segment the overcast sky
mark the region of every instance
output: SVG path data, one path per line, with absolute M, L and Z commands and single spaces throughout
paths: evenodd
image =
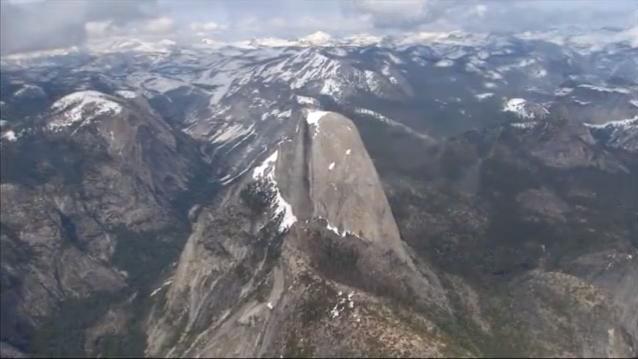
M 224 41 L 266 37 L 296 38 L 317 31 L 323 31 L 335 36 L 363 33 L 382 35 L 418 31 L 441 31 L 460 30 L 478 32 L 516 32 L 573 26 L 592 28 L 607 26 L 625 28 L 638 26 L 638 0 L 541 0 L 525 1 L 495 0 L 284 0 L 40 0 L 1 0 L 1 49 L 3 53 L 79 45 L 91 40 L 119 36 L 142 38 L 167 38 L 179 41 L 189 41 L 207 38 Z

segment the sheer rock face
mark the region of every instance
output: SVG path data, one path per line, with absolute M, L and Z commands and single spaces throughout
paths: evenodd
M 334 245 L 340 249 L 356 253 L 356 258 L 353 262 L 353 273 L 332 273 L 340 280 L 353 280 L 347 278 L 356 272 L 358 285 L 379 295 L 388 290 L 398 297 L 408 298 L 422 306 L 434 307 L 444 312 L 449 311 L 448 302 L 437 276 L 426 263 L 415 264 L 400 236 L 399 231 L 375 167 L 359 135 L 357 128 L 348 118 L 336 113 L 308 110 L 304 121 L 300 121 L 293 138 L 282 142 L 277 168 L 277 180 L 284 198 L 289 201 L 298 220 L 317 226 L 339 239 Z M 318 248 L 304 236 L 300 236 L 301 240 L 298 245 L 310 256 L 312 262 L 331 262 L 330 258 L 323 258 L 323 248 Z M 333 272 L 330 268 L 323 268 L 324 271 Z M 302 155 L 306 161 L 298 160 Z
M 399 320 L 380 298 L 411 297 L 416 306 L 446 308 L 447 301 L 436 276 L 424 265 L 417 269 L 403 244 L 374 166 L 352 122 L 339 114 L 322 112 L 316 123 L 301 117 L 295 127 L 289 127 L 288 136 L 266 155 L 266 159 L 238 184 L 229 187 L 217 204 L 201 211 L 166 292 L 153 309 L 147 325 L 147 355 L 253 356 L 258 355 L 300 354 L 297 346 L 291 347 L 290 341 L 305 341 L 317 355 L 335 355 L 345 352 L 373 353 L 362 338 L 354 334 L 347 340 L 336 336 L 331 328 L 342 320 L 358 327 L 364 313 L 351 310 L 345 295 L 336 292 L 365 290 L 368 304 L 366 323 L 389 335 L 418 335 L 411 328 L 389 326 L 387 320 Z M 431 334 L 438 339 L 420 347 L 415 341 L 382 343 L 383 349 L 415 346 L 414 351 L 440 355 L 445 339 Z M 294 337 L 299 322 L 311 322 L 318 330 L 318 335 Z M 328 297 L 311 293 L 316 291 L 333 293 Z M 312 119 L 313 110 L 305 114 Z
M 299 124 L 296 141 L 282 143 L 283 155 L 277 167 L 285 198 L 288 194 L 292 199 L 294 211 L 301 218 L 319 218 L 327 221 L 327 228 L 341 236 L 351 235 L 370 242 L 379 247 L 393 251 L 403 261 L 409 261 L 401 240 L 399 232 L 373 163 L 364 146 L 355 125 L 348 118 L 336 113 L 317 111 L 308 111 L 306 121 Z M 303 188 L 307 193 L 299 194 L 299 188 Z M 305 157 L 305 162 L 296 158 L 300 156 Z M 301 171 L 304 176 L 296 176 Z

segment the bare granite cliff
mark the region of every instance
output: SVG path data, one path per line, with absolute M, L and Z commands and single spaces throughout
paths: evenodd
M 154 271 L 152 262 L 160 258 L 155 249 L 164 248 L 166 235 L 179 227 L 170 204 L 186 186 L 193 163 L 184 155 L 188 152 L 161 117 L 150 108 L 144 99 L 112 96 L 95 91 L 78 91 L 55 101 L 43 118 L 39 134 L 2 149 L 1 218 L 2 236 L 2 323 L 3 339 L 39 354 L 76 355 L 83 351 L 84 343 L 63 343 L 58 337 L 65 335 L 65 327 L 80 310 L 81 304 L 96 298 L 119 298 L 129 295 L 126 287 L 132 283 L 141 284 L 146 274 Z M 146 255 L 132 255 L 133 248 L 153 244 Z M 144 273 L 133 269 L 134 263 L 145 263 Z M 94 303 L 88 307 L 100 307 Z
M 228 189 L 215 205 L 201 209 L 193 225 L 194 230 L 171 277 L 165 283 L 167 288 L 158 288 L 157 299 L 147 323 L 148 345 L 146 355 L 191 356 L 241 356 L 295 354 L 337 355 L 351 352 L 374 354 L 365 342 L 365 333 L 352 334 L 347 341 L 331 328 L 336 325 L 372 327 L 390 336 L 378 344 L 379 353 L 397 353 L 408 348 L 423 355 L 442 354 L 444 337 L 429 319 L 416 315 L 419 327 L 437 340 L 425 341 L 411 327 L 397 326 L 398 317 L 418 308 L 446 313 L 447 301 L 436 277 L 425 264 L 415 265 L 402 241 L 375 169 L 353 123 L 339 114 L 308 110 L 284 138 L 246 178 Z M 405 298 L 407 303 L 401 310 L 389 307 L 390 299 Z M 413 337 L 413 340 L 395 341 L 390 337 Z

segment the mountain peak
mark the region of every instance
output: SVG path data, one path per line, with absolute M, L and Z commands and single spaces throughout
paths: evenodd
M 122 112 L 122 106 L 107 95 L 97 91 L 80 91 L 65 96 L 57 101 L 51 106 L 51 110 L 57 115 L 48 125 L 49 129 L 54 130 L 58 130 L 62 128 L 71 126 L 77 123 L 87 123 L 97 117 L 104 115 L 109 115 L 114 116 Z
M 288 168 L 282 168 L 281 174 L 304 174 L 300 176 L 285 175 L 286 185 L 283 191 L 285 198 L 291 198 L 292 206 L 307 207 L 309 199 L 310 207 L 308 211 L 294 209 L 295 213 L 305 213 L 309 218 L 322 219 L 327 222 L 327 228 L 342 236 L 346 234 L 371 242 L 380 247 L 392 251 L 405 262 L 410 262 L 401 243 L 399 232 L 376 170 L 361 139 L 357 128 L 351 120 L 340 114 L 333 112 L 309 110 L 303 125 L 305 129 L 293 141 L 281 143 L 282 160 Z M 307 199 L 294 198 L 298 192 L 296 187 L 307 187 Z M 291 168 L 300 165 L 305 168 Z
M 318 46 L 322 46 L 329 45 L 333 39 L 331 35 L 322 31 L 318 31 L 313 33 L 299 39 L 300 42 L 306 44 Z

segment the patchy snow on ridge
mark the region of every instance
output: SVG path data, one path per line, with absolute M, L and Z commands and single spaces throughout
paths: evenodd
M 10 130 L 2 134 L 1 138 L 4 139 L 5 139 L 10 142 L 14 142 L 17 141 L 18 138 L 13 130 Z
M 274 177 L 274 168 L 278 155 L 278 151 L 275 151 L 274 153 L 264 160 L 262 164 L 254 168 L 253 173 L 253 179 L 257 180 L 267 178 Z
M 341 313 L 347 309 L 351 310 L 355 307 L 353 299 L 354 292 L 350 292 L 346 297 L 344 291 L 339 291 L 337 295 L 338 300 L 334 307 L 331 309 L 330 314 L 331 319 L 335 319 L 339 317 Z M 359 322 L 359 318 L 357 317 L 357 313 L 354 314 L 356 322 Z
M 490 92 L 488 92 L 484 93 L 476 94 L 475 97 L 480 101 L 482 101 L 486 99 L 494 96 L 494 93 Z
M 510 123 L 510 126 L 519 129 L 530 129 L 535 128 L 538 124 L 538 122 L 534 121 L 530 121 L 532 122 L 524 122 Z
M 508 112 L 512 112 L 520 116 L 521 117 L 526 118 L 530 117 L 526 110 L 525 109 L 526 100 L 521 98 L 513 98 L 508 100 L 504 106 L 503 111 Z
M 248 127 L 244 127 L 241 123 L 237 123 L 233 124 L 227 124 L 221 129 L 217 131 L 210 137 L 210 141 L 215 144 L 225 143 L 236 139 L 242 137 L 248 136 L 254 133 L 254 123 Z
M 280 109 L 275 108 L 271 110 L 272 111 L 262 113 L 261 118 L 260 116 L 261 121 L 264 121 L 268 119 L 273 118 L 280 120 L 291 117 L 292 111 L 289 109 L 285 111 L 281 111 Z
M 326 226 L 327 229 L 341 236 L 341 235 L 337 227 L 332 225 L 333 224 L 328 223 Z
M 356 236 L 352 233 L 353 232 L 346 230 L 344 227 L 344 229 L 340 231 L 337 226 L 336 226 L 332 224 L 326 220 L 327 221 L 326 228 L 337 235 L 341 237 L 346 237 L 346 235 Z
M 630 104 L 633 105 L 633 106 L 638 108 L 638 100 L 630 100 Z
M 616 87 L 606 87 L 598 86 L 587 84 L 582 84 L 578 86 L 578 87 L 600 92 L 613 93 L 625 94 L 629 94 L 630 92 L 628 89 Z
M 14 96 L 19 97 L 26 95 L 29 96 L 31 93 L 31 95 L 35 94 L 37 96 L 45 96 L 45 94 L 41 87 L 35 85 L 27 84 L 23 84 L 21 88 L 14 93 Z
M 590 104 L 592 103 L 589 101 L 584 101 L 576 99 L 573 99 L 573 102 L 581 106 L 586 106 Z
M 633 118 L 616 121 L 611 121 L 601 124 L 597 124 L 583 123 L 587 128 L 591 129 L 593 135 L 599 134 L 603 136 L 596 136 L 598 141 L 602 142 L 607 146 L 624 149 L 633 152 L 638 151 L 638 143 L 636 143 L 635 139 L 638 132 L 638 115 L 635 115 Z
M 380 92 L 382 87 L 382 85 L 378 75 L 374 72 L 369 70 L 364 70 L 364 74 L 366 85 L 368 89 L 371 93 L 376 94 Z
M 52 103 L 51 109 L 56 112 L 65 110 L 72 106 L 82 107 L 82 106 L 93 103 L 102 104 L 107 108 L 116 108 L 114 105 L 120 106 L 106 98 L 105 94 L 97 91 L 87 90 L 89 91 L 81 91 L 70 94 L 60 99 L 53 104 Z
M 317 106 L 319 105 L 318 101 L 315 99 L 314 98 L 305 96 L 298 95 L 294 98 L 296 98 L 296 100 L 300 105 Z
M 340 83 L 333 79 L 330 78 L 325 80 L 323 85 L 320 91 L 320 94 L 334 97 L 338 97 L 341 93 L 342 91 L 342 87 Z
M 122 112 L 122 106 L 116 102 L 109 99 L 105 94 L 95 91 L 80 91 L 65 96 L 57 101 L 51 106 L 51 110 L 58 115 L 53 121 L 48 124 L 48 128 L 52 130 L 56 130 L 73 125 L 78 122 L 85 122 L 90 121 L 99 116 L 104 115 L 116 115 Z
M 601 129 L 605 128 L 624 129 L 631 127 L 635 127 L 638 126 L 638 115 L 633 117 L 633 118 L 615 121 L 611 121 L 601 124 L 596 124 L 584 123 L 585 126 L 589 128 L 594 128 Z
M 121 91 L 117 91 L 116 94 L 121 97 L 127 99 L 133 99 L 137 97 L 137 95 L 134 91 L 124 90 L 119 90 Z
M 309 110 L 306 119 L 307 124 L 314 127 L 313 138 L 319 133 L 319 123 L 322 117 L 328 113 L 329 112 L 323 111 L 321 111 Z
M 151 291 L 150 297 L 154 297 L 157 294 L 163 289 L 167 286 L 171 284 L 172 284 L 172 280 L 166 280 L 161 286 L 157 288 L 152 292 Z
M 396 65 L 399 65 L 404 63 L 403 60 L 402 60 L 393 54 L 389 52 L 388 51 L 387 55 L 390 60 Z
M 538 116 L 543 117 L 547 115 L 548 111 L 543 106 L 534 104 L 530 104 L 527 100 L 520 98 L 510 98 L 505 104 L 503 110 L 505 112 L 509 112 L 513 113 L 518 117 L 524 119 L 532 119 Z
M 276 163 L 278 156 L 278 151 L 276 151 L 265 160 L 264 162 L 253 170 L 253 179 L 258 180 L 265 181 L 272 184 L 275 192 L 274 200 L 272 205 L 275 218 L 281 215 L 283 216 L 279 227 L 280 233 L 291 227 L 297 220 L 297 219 L 292 210 L 291 206 L 283 197 L 278 187 L 275 175 L 276 167 Z
M 364 115 L 379 121 L 389 126 L 397 128 L 402 130 L 408 134 L 412 135 L 418 138 L 425 140 L 432 140 L 429 136 L 423 133 L 418 132 L 407 126 L 399 122 L 393 120 L 377 112 L 368 109 L 362 108 L 355 108 L 354 112 L 359 115 Z
M 556 96 L 565 96 L 573 92 L 573 88 L 566 87 L 562 87 L 558 89 L 554 92 L 555 97 Z
M 435 63 L 434 67 L 442 67 L 442 68 L 446 67 L 450 67 L 454 65 L 454 61 L 448 59 L 444 59 Z

